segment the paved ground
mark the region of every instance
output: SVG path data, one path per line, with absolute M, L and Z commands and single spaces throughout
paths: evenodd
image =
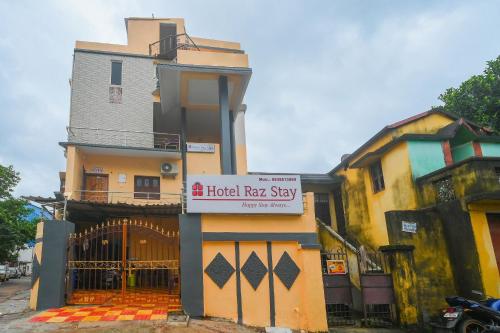
M 40 314 L 42 312 L 35 312 L 28 309 L 29 290 L 31 281 L 29 277 L 28 278 L 12 279 L 4 283 L 0 284 L 0 332 L 4 333 L 24 333 L 33 332 L 37 333 L 54 332 L 73 332 L 77 329 L 79 333 L 93 333 L 112 332 L 137 333 L 141 332 L 152 333 L 160 333 L 164 332 L 179 333 L 189 332 L 198 333 L 227 333 L 231 332 L 246 333 L 252 333 L 261 332 L 261 330 L 239 326 L 231 322 L 212 320 L 191 320 L 188 327 L 178 327 L 167 324 L 165 320 L 153 321 L 140 321 L 86 322 L 50 323 L 30 322 L 30 319 Z
M 20 279 L 11 279 L 8 281 L 0 284 L 0 332 L 4 332 L 6 325 L 15 320 L 20 318 L 24 318 L 30 314 L 28 307 L 28 301 L 30 293 L 29 289 L 31 285 L 31 279 L 28 277 L 24 277 Z
M 4 333 L 26 333 L 30 332 L 39 333 L 51 332 L 64 333 L 74 332 L 76 330 L 80 333 L 94 333 L 111 332 L 134 333 L 144 332 L 149 333 L 161 333 L 165 332 L 174 333 L 185 333 L 189 332 L 198 333 L 228 333 L 232 332 L 243 333 L 251 333 L 264 332 L 264 330 L 240 326 L 230 322 L 215 320 L 191 320 L 188 327 L 181 327 L 168 325 L 165 320 L 151 321 L 142 321 L 138 320 L 132 321 L 92 322 L 76 322 L 50 323 L 30 322 L 31 319 L 42 313 L 28 310 L 28 305 L 30 282 L 30 278 L 22 278 L 20 279 L 12 279 L 7 282 L 0 284 L 0 332 Z M 376 329 L 350 328 L 336 328 L 329 331 L 332 333 L 403 333 L 403 331 L 396 330 Z

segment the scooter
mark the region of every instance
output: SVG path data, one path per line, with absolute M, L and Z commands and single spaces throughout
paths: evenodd
M 430 324 L 432 328 L 433 333 L 453 332 L 458 333 L 500 333 L 500 299 L 497 299 L 489 297 L 486 299 L 478 302 L 476 301 L 457 296 L 445 297 L 445 300 L 451 306 L 444 310 L 438 319 Z M 473 293 L 484 297 L 482 293 L 473 290 Z

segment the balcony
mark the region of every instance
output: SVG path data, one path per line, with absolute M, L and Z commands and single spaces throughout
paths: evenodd
M 72 192 L 70 199 L 74 200 L 98 203 L 111 204 L 126 204 L 139 206 L 148 205 L 165 205 L 182 204 L 182 195 L 178 193 L 150 192 L 137 192 L 115 191 L 78 190 Z
M 125 148 L 135 150 L 150 150 L 156 152 L 167 152 L 180 153 L 180 135 L 176 134 L 157 132 L 122 130 L 84 127 L 67 127 L 68 137 L 68 144 L 78 144 L 84 146 L 93 147 L 122 149 Z
M 184 33 L 183 34 L 171 35 L 157 41 L 149 45 L 149 55 L 159 59 L 171 60 L 175 60 L 177 56 L 177 50 L 193 50 L 198 51 L 200 50 L 194 41 L 190 38 L 188 34 Z
M 417 178 L 417 186 L 419 195 L 421 202 L 424 206 L 456 199 L 466 200 L 466 202 L 483 197 L 489 197 L 500 193 L 500 158 L 496 157 L 472 157 L 435 171 L 427 175 Z

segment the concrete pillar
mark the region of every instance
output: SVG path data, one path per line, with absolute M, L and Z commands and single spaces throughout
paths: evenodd
M 384 257 L 386 273 L 391 273 L 392 277 L 394 291 L 396 302 L 397 319 L 400 326 L 405 327 L 414 327 L 419 324 L 420 310 L 418 304 L 417 282 L 415 270 L 415 266 L 413 253 L 414 249 L 414 245 L 390 245 L 380 247 L 380 251 L 383 253 Z
M 201 225 L 201 214 L 181 214 L 179 217 L 180 241 L 180 258 L 181 298 L 184 311 L 192 317 L 201 317 L 204 315 L 203 268 L 202 238 Z
M 182 160 L 182 175 L 183 187 L 184 191 L 186 191 L 187 163 L 187 125 L 186 112 L 186 108 L 182 107 L 181 110 L 181 131 L 180 144 Z
M 235 132 L 235 124 L 234 126 L 235 120 L 235 115 L 234 111 L 230 111 L 232 112 L 229 112 L 230 116 L 230 133 L 231 153 L 232 174 L 236 175 L 237 173 L 236 151 Z
M 220 145 L 221 173 L 222 174 L 233 174 L 232 163 L 231 132 L 231 126 L 229 105 L 228 90 L 228 80 L 227 76 L 220 76 L 218 81 L 219 99 L 220 128 L 221 132 Z
M 37 225 L 36 243 L 34 252 L 32 278 L 32 284 L 30 300 L 30 308 L 37 311 L 51 308 L 60 307 L 65 304 L 65 281 L 67 254 L 67 247 L 69 234 L 74 232 L 74 224 L 63 220 L 40 221 Z

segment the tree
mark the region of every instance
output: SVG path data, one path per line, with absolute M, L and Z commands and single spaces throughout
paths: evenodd
M 487 62 L 486 68 L 481 75 L 475 75 L 465 81 L 457 88 L 450 88 L 440 95 L 439 99 L 444 102 L 444 110 L 465 118 L 484 126 L 491 127 L 495 132 L 500 132 L 500 56 L 495 59 Z
M 21 249 L 28 241 L 33 240 L 35 236 L 36 224 L 26 219 L 30 211 L 25 200 L 14 198 L 12 194 L 15 187 L 20 181 L 19 175 L 12 166 L 6 167 L 0 164 L 0 263 L 7 261 L 15 261 L 17 256 L 17 251 Z

